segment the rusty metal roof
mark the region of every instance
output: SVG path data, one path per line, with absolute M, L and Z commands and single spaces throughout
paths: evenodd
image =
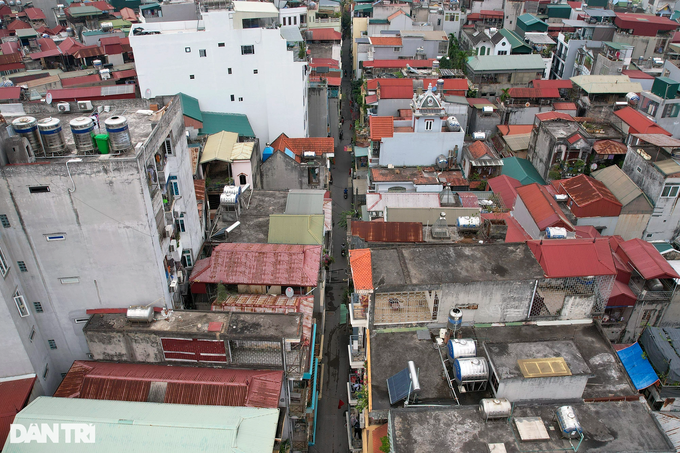
M 354 221 L 351 223 L 352 235 L 358 236 L 367 242 L 423 242 L 423 232 L 422 223 L 418 222 L 376 222 Z
M 618 200 L 606 186 L 601 182 L 591 177 L 584 175 L 579 175 L 570 179 L 562 180 L 560 183 L 561 186 L 578 207 L 582 207 L 598 201 L 605 200 L 618 206 L 622 206 Z
M 231 243 L 225 243 L 217 246 L 210 257 L 196 262 L 195 266 L 191 275 L 191 282 L 255 285 L 278 285 L 312 287 L 317 287 L 321 255 L 321 246 L 313 245 L 265 244 Z
M 126 401 L 149 401 L 150 396 L 156 402 L 179 404 L 277 408 L 283 379 L 283 370 L 248 370 L 139 364 L 75 361 L 54 395 L 55 397 Z
M 597 154 L 604 155 L 618 155 L 623 154 L 624 156 L 627 152 L 627 146 L 623 143 L 612 140 L 598 140 L 593 145 L 593 149 Z
M 372 262 L 371 253 L 371 249 L 356 249 L 350 251 L 350 258 L 349 258 L 353 281 L 355 290 L 360 291 L 369 291 L 373 289 Z
M 13 379 L 0 382 L 0 445 L 4 445 L 10 429 L 10 426 L 14 420 L 16 414 L 24 408 L 32 391 L 34 383 L 36 379 L 35 375 L 21 379 Z

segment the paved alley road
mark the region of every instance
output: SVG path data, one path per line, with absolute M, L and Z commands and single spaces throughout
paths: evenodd
M 328 286 L 326 302 L 325 353 L 321 365 L 323 372 L 318 413 L 316 440 L 316 444 L 310 447 L 310 453 L 348 453 L 348 442 L 345 424 L 344 413 L 347 408 L 347 384 L 349 372 L 348 348 L 350 329 L 349 324 L 339 326 L 340 316 L 339 306 L 343 303 L 342 297 L 347 287 L 347 281 L 349 271 L 347 258 L 343 258 L 340 254 L 342 243 L 346 241 L 346 229 L 338 226 L 341 213 L 351 209 L 350 197 L 344 199 L 343 192 L 346 187 L 351 194 L 351 187 L 348 187 L 351 162 L 351 154 L 344 151 L 344 146 L 351 143 L 351 135 L 349 127 L 351 120 L 349 101 L 351 94 L 352 61 L 349 55 L 351 38 L 346 37 L 343 41 L 342 56 L 342 68 L 347 70 L 348 77 L 344 77 L 341 86 L 343 97 L 341 105 L 341 113 L 346 120 L 343 127 L 343 140 L 338 139 L 338 121 L 331 122 L 332 136 L 336 138 L 335 157 L 335 165 L 332 169 L 333 182 L 331 189 L 333 204 L 333 254 L 335 261 L 331 266 L 331 282 Z M 338 409 L 340 399 L 346 404 L 342 408 Z M 330 117 L 337 118 L 337 114 Z

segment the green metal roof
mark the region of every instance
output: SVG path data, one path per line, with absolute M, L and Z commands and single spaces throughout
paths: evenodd
M 607 41 L 603 43 L 605 44 L 613 49 L 619 50 L 623 50 L 631 48 L 635 47 L 634 46 L 627 44 L 608 41 Z
M 386 19 L 376 19 L 370 18 L 369 20 L 369 24 L 387 24 L 390 22 Z
M 275 214 L 270 215 L 269 226 L 268 243 L 277 244 L 323 245 L 324 235 L 324 215 L 296 215 Z
M 152 3 L 140 4 L 139 9 L 143 11 L 144 10 L 156 9 L 160 9 L 161 8 L 160 4 L 153 2 L 155 3 Z
M 98 15 L 102 15 L 103 11 L 93 6 L 71 6 L 68 10 L 68 14 L 73 17 L 93 16 Z
M 197 121 L 203 122 L 202 113 L 200 109 L 199 101 L 195 98 L 180 92 L 179 95 L 183 112 L 184 115 Z
M 518 22 L 521 22 L 527 26 L 536 24 L 541 23 L 543 22 L 537 18 L 533 15 L 529 13 L 526 13 L 521 15 L 518 18 Z
M 202 112 L 203 124 L 200 135 L 211 135 L 221 131 L 234 132 L 238 133 L 240 136 L 251 137 L 256 137 L 246 115 L 242 114 L 228 113 Z
M 324 213 L 323 209 L 325 190 L 301 189 L 299 190 L 291 190 L 288 194 L 285 211 L 284 214 L 291 215 L 320 215 Z
M 129 28 L 132 26 L 132 22 L 120 19 L 117 19 L 109 21 L 112 25 L 113 29 L 120 29 Z
M 674 250 L 673 246 L 672 246 L 667 242 L 652 242 L 651 244 L 655 247 L 660 254 Z
M 32 424 L 51 423 L 85 423 L 94 425 L 94 444 L 70 443 L 66 443 L 64 432 L 60 430 L 60 442 L 46 445 L 35 442 L 6 444 L 3 453 L 31 453 L 35 452 L 66 453 L 95 451 L 99 453 L 141 453 L 152 452 L 175 453 L 198 452 L 257 453 L 273 451 L 279 414 L 279 410 L 262 408 L 189 405 L 139 402 L 114 401 L 70 398 L 39 397 L 18 413 L 13 423 L 22 425 L 27 428 Z
M 490 71 L 497 72 L 504 72 L 516 70 L 532 70 L 541 71 L 545 70 L 545 65 L 540 55 L 536 54 L 528 55 L 513 55 L 491 56 L 477 56 L 469 57 L 467 64 L 473 72 L 479 72 Z
M 511 47 L 512 54 L 529 54 L 532 52 L 532 48 L 527 44 L 524 41 L 517 33 L 508 29 L 500 29 L 499 31 L 508 41 Z
M 359 4 L 355 5 L 354 10 L 357 11 L 372 11 L 373 9 L 373 4 L 371 3 L 366 3 L 364 4 Z
M 363 147 L 355 146 L 354 149 L 354 153 L 355 157 L 367 157 L 368 155 L 368 147 Z
M 545 185 L 546 183 L 531 162 L 525 159 L 514 157 L 510 157 L 502 159 L 503 163 L 501 174 L 514 178 L 521 182 L 523 186 L 534 183 Z
M 107 32 L 100 30 L 93 30 L 91 31 L 85 31 L 82 33 L 84 37 L 85 36 L 91 36 L 104 35 L 104 34 L 108 35 L 109 34 L 108 30 Z

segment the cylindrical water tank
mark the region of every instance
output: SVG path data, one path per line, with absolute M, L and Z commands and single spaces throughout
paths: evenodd
M 95 149 L 92 133 L 94 129 L 94 123 L 92 119 L 88 117 L 79 117 L 70 121 L 70 126 L 76 148 L 79 153 L 93 153 Z
M 38 134 L 37 121 L 34 117 L 24 116 L 16 119 L 11 123 L 14 130 L 18 135 L 27 139 L 33 149 L 34 154 L 42 153 L 42 148 Z
M 63 130 L 62 129 L 60 120 L 56 118 L 45 118 L 38 121 L 38 127 L 40 135 L 46 154 L 61 154 L 65 151 L 66 147 Z
M 476 357 L 476 344 L 475 340 L 471 339 L 450 339 L 447 347 L 447 351 L 449 359 L 454 360 L 458 358 L 472 357 Z
M 106 129 L 109 135 L 110 145 L 111 149 L 115 152 L 124 152 L 132 147 L 130 134 L 127 119 L 122 116 L 112 116 L 104 121 Z
M 556 411 L 556 417 L 561 433 L 564 438 L 578 438 L 583 431 L 572 406 L 561 406 Z
M 457 308 L 453 308 L 449 311 L 447 325 L 447 329 L 454 331 L 458 330 L 460 328 L 462 321 L 462 317 L 463 315 L 461 310 Z
M 146 322 L 150 323 L 154 318 L 154 311 L 153 307 L 137 306 L 130 306 L 127 310 L 126 318 L 131 321 L 142 322 Z
M 460 124 L 455 116 L 449 116 L 446 121 L 447 129 L 451 132 L 460 132 L 461 128 Z
M 489 374 L 488 363 L 484 357 L 475 357 L 471 358 L 461 358 L 455 359 L 453 368 L 456 381 L 460 383 L 479 381 L 483 381 L 487 379 Z
M 267 146 L 263 151 L 262 161 L 264 162 L 265 161 L 270 157 L 272 156 L 274 151 L 272 147 L 271 146 Z
M 507 418 L 511 416 L 512 412 L 512 405 L 507 399 L 503 398 L 481 398 L 479 408 L 483 418 L 486 420 L 490 419 Z
M 220 204 L 224 206 L 233 205 L 237 204 L 236 203 L 238 198 L 238 194 L 226 193 L 222 193 L 220 196 Z
M 94 62 L 92 62 L 95 69 L 97 69 L 97 70 L 102 68 L 102 61 L 98 59 L 94 60 L 92 61 Z

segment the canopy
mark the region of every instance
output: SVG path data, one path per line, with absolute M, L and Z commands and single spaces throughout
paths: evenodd
M 630 346 L 617 352 L 621 361 L 637 390 L 642 390 L 654 384 L 659 380 L 653 368 L 646 357 L 639 344 L 636 342 Z

